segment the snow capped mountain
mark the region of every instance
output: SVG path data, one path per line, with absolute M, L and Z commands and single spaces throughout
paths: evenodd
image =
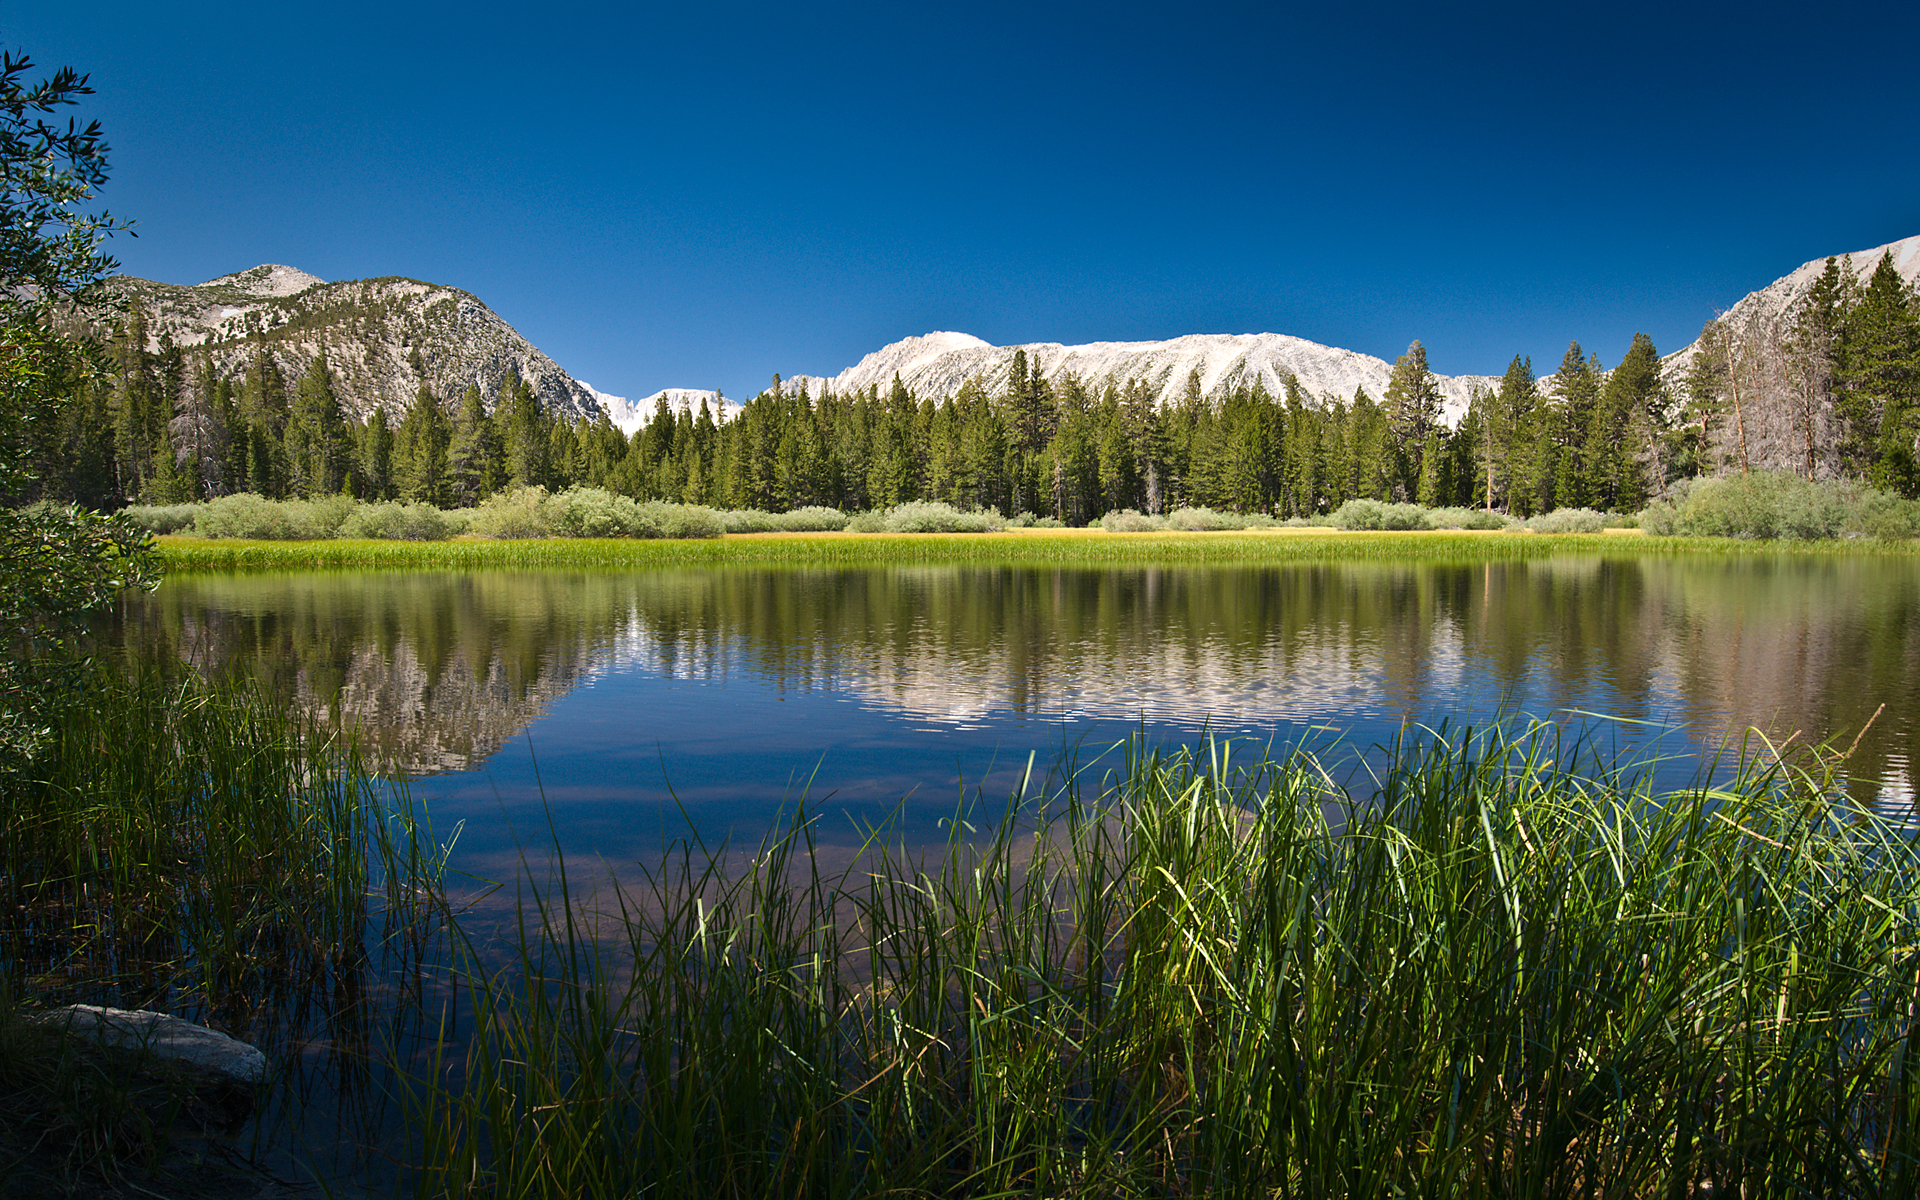
M 721 396 L 719 392 L 711 390 L 668 388 L 636 401 L 604 393 L 583 382 L 582 386 L 587 388 L 605 411 L 613 424 L 629 437 L 650 420 L 663 398 L 670 410 L 696 412 L 703 401 L 707 404 L 716 422 L 724 423 L 740 410 L 740 405 Z
M 1155 342 L 1104 342 L 1075 346 L 1047 343 L 997 347 L 964 333 L 937 332 L 902 340 L 874 352 L 830 380 L 802 376 L 812 391 L 826 387 L 838 392 L 875 387 L 885 393 L 896 374 L 916 396 L 939 399 L 954 395 L 969 378 L 979 377 L 990 393 L 1004 386 L 1015 350 L 1025 350 L 1030 369 L 1051 381 L 1070 372 L 1092 387 L 1140 381 L 1153 390 L 1164 405 L 1183 397 L 1191 374 L 1198 371 L 1202 393 L 1212 397 L 1259 380 L 1273 396 L 1285 395 L 1284 377 L 1291 374 L 1310 397 L 1349 400 L 1361 386 L 1377 401 L 1382 399 L 1392 373 L 1392 364 L 1376 357 L 1279 334 L 1196 334 Z M 1445 400 L 1444 419 L 1451 425 L 1465 412 L 1472 386 L 1497 387 L 1497 376 L 1435 376 Z
M 1826 257 L 1809 261 L 1772 283 L 1741 298 L 1725 311 L 1721 319 L 1731 326 L 1740 327 L 1750 320 L 1783 317 L 1805 296 L 1825 269 Z M 1885 256 L 1891 255 L 1896 271 L 1911 288 L 1920 280 L 1920 234 L 1880 246 L 1839 256 L 1844 267 L 1848 265 L 1863 287 Z M 1671 382 L 1692 362 L 1698 348 L 1698 340 L 1663 360 L 1665 372 Z

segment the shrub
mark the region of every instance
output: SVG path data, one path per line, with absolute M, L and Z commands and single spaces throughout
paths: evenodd
M 269 500 L 254 493 L 237 493 L 206 503 L 195 517 L 194 531 L 202 536 L 216 538 L 226 537 L 267 540 L 317 540 L 335 537 L 356 505 L 350 497 L 331 496 L 313 500 Z
M 846 531 L 862 533 L 878 533 L 886 531 L 885 514 L 880 511 L 865 511 L 852 516 L 845 527 Z
M 1166 517 L 1167 528 L 1186 531 L 1224 531 L 1245 529 L 1246 519 L 1236 514 L 1217 512 L 1207 506 L 1179 508 Z
M 990 532 L 1003 528 L 1007 522 L 995 511 L 964 512 L 942 501 L 917 501 L 897 505 L 885 511 L 882 518 L 885 531 L 893 533 L 967 533 Z
M 1162 516 L 1146 516 L 1132 509 L 1124 509 L 1119 511 L 1105 514 L 1100 520 L 1101 527 L 1108 532 L 1128 533 L 1139 532 L 1150 532 L 1165 529 L 1168 521 Z
M 836 531 L 844 529 L 850 520 L 847 514 L 836 508 L 824 506 L 805 506 L 774 516 L 776 529 L 793 532 Z
M 755 509 L 724 511 L 719 514 L 728 533 L 838 531 L 848 527 L 849 516 L 837 508 L 822 506 L 804 506 L 786 512 L 774 513 Z
M 1056 517 L 1048 516 L 1037 516 L 1031 522 L 1031 528 L 1050 529 L 1059 529 L 1065 527 L 1065 523 Z
M 139 527 L 153 534 L 169 534 L 184 531 L 190 532 L 203 505 L 187 503 L 161 506 L 135 505 L 126 507 L 119 514 Z
M 1529 532 L 1544 534 L 1598 533 L 1606 527 L 1607 515 L 1591 509 L 1575 507 L 1558 509 L 1532 517 L 1524 525 Z
M 543 486 L 522 487 L 488 496 L 473 510 L 467 531 L 478 536 L 496 539 L 540 538 L 553 536 L 561 525 L 560 507 L 557 497 L 551 496 Z
M 663 501 L 647 501 L 634 506 L 637 519 L 635 537 L 681 539 L 719 537 L 727 530 L 719 512 L 705 506 L 677 504 Z
M 1920 536 L 1920 504 L 1848 479 L 1810 482 L 1788 472 L 1760 471 L 1681 482 L 1667 501 L 1652 504 L 1640 514 L 1640 525 L 1651 534 L 1669 535 L 1796 539 L 1828 538 L 1849 534 L 1895 539 Z
M 1346 530 L 1414 530 L 1428 528 L 1425 509 L 1416 504 L 1386 502 L 1370 499 L 1353 499 L 1344 503 L 1331 514 L 1334 526 Z
M 422 541 L 444 541 L 459 533 L 463 526 L 432 505 L 417 503 L 386 502 L 359 505 L 338 530 L 338 537 L 353 538 Z
M 1509 527 L 1510 519 L 1499 513 L 1485 510 L 1459 507 L 1442 507 L 1428 510 L 1426 514 L 1426 527 L 1432 529 L 1503 530 Z
M 775 514 L 756 509 L 722 511 L 719 513 L 726 533 L 748 533 L 771 532 L 778 529 Z
M 599 538 L 628 537 L 640 536 L 641 523 L 636 504 L 631 498 L 592 487 L 575 487 L 554 498 L 556 519 L 555 532 L 563 536 Z

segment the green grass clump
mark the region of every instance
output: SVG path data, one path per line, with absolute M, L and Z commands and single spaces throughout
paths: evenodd
M 1920 935 L 1920 863 L 1912 831 L 1838 804 L 1821 763 L 1755 765 L 1728 785 L 1654 796 L 1644 776 L 1589 757 L 1538 727 L 1403 744 L 1363 789 L 1345 790 L 1308 754 L 1234 766 L 1220 745 L 1162 755 L 1133 743 L 1115 769 L 1055 778 L 1039 811 L 1020 795 L 996 827 L 921 856 L 875 836 L 857 862 L 836 873 L 820 868 L 802 816 L 739 867 L 691 846 L 591 917 L 566 891 L 529 887 L 511 966 L 491 972 L 472 954 L 460 979 L 476 1021 L 463 1063 L 415 1082 L 407 1101 L 418 1195 L 1454 1196 L 1909 1195 L 1916 1186 L 1913 946 Z

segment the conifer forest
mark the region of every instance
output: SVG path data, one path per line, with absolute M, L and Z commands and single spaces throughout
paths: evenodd
M 1161 406 L 1146 381 L 1044 379 L 1018 351 L 1005 378 L 973 378 L 950 397 L 918 396 L 900 383 L 841 394 L 774 382 L 730 419 L 661 403 L 630 438 L 602 416 L 570 420 L 545 409 L 525 383 L 508 372 L 493 393 L 434 394 L 416 348 L 410 360 L 422 382 L 407 411 L 358 418 L 324 352 L 291 377 L 264 340 L 243 369 L 221 374 L 203 348 L 153 342 L 137 306 L 114 338 L 109 378 L 78 390 L 61 421 L 40 427 L 35 497 L 100 506 L 180 503 L 246 491 L 274 499 L 338 495 L 466 507 L 508 486 L 594 486 L 631 497 L 775 512 L 817 504 L 854 512 L 923 500 L 1085 524 L 1122 509 L 1156 514 L 1189 505 L 1286 518 L 1328 513 L 1352 498 L 1497 509 L 1519 517 L 1573 507 L 1632 513 L 1682 479 L 1758 469 L 1791 472 L 1809 480 L 1852 479 L 1911 497 L 1920 491 L 1914 444 L 1920 429 L 1920 302 L 1887 260 L 1866 281 L 1833 258 L 1816 284 L 1788 311 L 1710 321 L 1690 362 L 1665 368 L 1651 340 L 1639 334 L 1613 366 L 1574 342 L 1551 375 L 1516 355 L 1496 387 L 1480 389 L 1451 428 L 1419 341 L 1397 360 L 1385 395 L 1310 396 L 1289 377 L 1280 395 L 1257 383 L 1206 396 L 1196 374 L 1179 402 Z

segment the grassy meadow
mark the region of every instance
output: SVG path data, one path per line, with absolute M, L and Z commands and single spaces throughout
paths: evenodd
M 1748 554 L 1768 552 L 1920 556 L 1920 544 L 1912 541 L 1759 541 L 1696 537 L 1654 537 L 1632 530 L 1557 535 L 1452 531 L 1331 531 L 1319 529 L 1113 534 L 1095 528 L 968 534 L 764 533 L 695 540 L 603 538 L 461 539 L 439 542 L 375 540 L 258 541 L 167 536 L 157 539 L 162 561 L 170 571 L 441 570 L 818 565 L 956 564 L 1059 565 L 1245 564 L 1351 560 L 1492 561 L 1542 558 L 1563 554 Z

